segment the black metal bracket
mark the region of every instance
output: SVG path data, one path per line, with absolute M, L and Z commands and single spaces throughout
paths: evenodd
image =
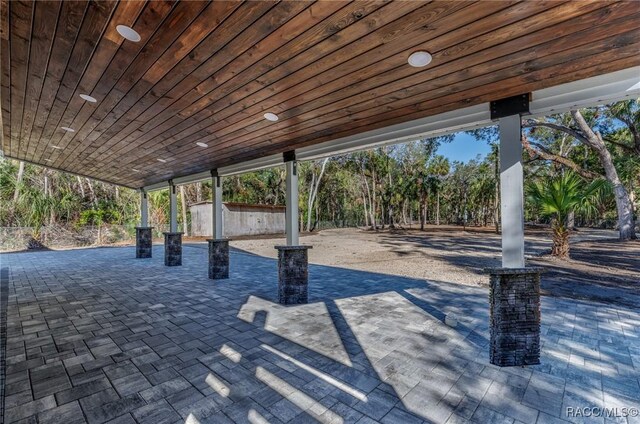
M 210 171 L 212 178 L 214 178 L 216 183 L 216 187 L 221 187 L 221 179 L 218 173 L 218 169 L 214 169 Z
M 529 107 L 531 95 L 531 93 L 527 93 L 518 95 L 494 101 L 490 102 L 490 106 L 491 120 L 496 120 L 508 116 L 517 115 L 526 115 L 530 113 Z
M 295 149 L 290 151 L 287 151 L 283 153 L 283 158 L 284 162 L 295 161 L 296 159 Z

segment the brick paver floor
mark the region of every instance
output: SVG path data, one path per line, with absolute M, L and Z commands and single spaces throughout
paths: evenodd
M 531 423 L 582 422 L 585 418 L 567 416 L 567 410 L 589 407 L 631 408 L 640 406 L 640 311 L 593 303 L 552 298 L 542 298 L 542 365 L 523 368 L 499 368 L 488 364 L 488 290 L 321 266 L 310 266 L 310 305 L 282 307 L 276 304 L 276 261 L 236 251 L 231 254 L 231 277 L 225 281 L 208 280 L 206 244 L 184 247 L 183 267 L 164 267 L 161 246 L 155 246 L 153 259 L 134 259 L 134 248 L 104 248 L 1 255 L 1 266 L 9 270 L 4 411 L 4 422 L 47 423 L 281 423 L 326 422 L 330 423 L 513 422 Z M 460 323 L 454 329 L 443 324 L 445 314 L 454 314 Z M 616 417 L 609 422 L 640 422 L 638 417 Z M 589 417 L 588 422 L 606 422 L 603 417 Z

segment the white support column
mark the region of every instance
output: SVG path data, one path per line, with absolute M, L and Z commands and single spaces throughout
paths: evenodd
M 173 233 L 177 232 L 177 204 L 176 187 L 171 180 L 169 183 L 170 203 L 170 227 L 169 232 Z
M 286 216 L 285 220 L 286 234 L 286 241 L 288 246 L 299 246 L 299 237 L 298 218 L 299 220 L 298 188 L 297 161 L 292 160 L 285 162 L 286 170 Z
M 499 118 L 500 148 L 500 172 L 501 213 L 502 235 L 502 267 L 507 268 L 524 268 L 525 264 L 524 257 L 524 201 L 521 130 L 521 119 L 520 114 Z
M 212 172 L 212 238 L 218 240 L 223 239 L 223 214 L 222 193 L 223 195 L 222 186 L 222 177 L 218 176 L 216 172 Z
M 148 195 L 145 190 L 142 189 L 140 192 L 140 206 L 141 214 L 140 227 L 148 227 Z

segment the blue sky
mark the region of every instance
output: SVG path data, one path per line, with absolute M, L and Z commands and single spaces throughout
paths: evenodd
M 450 143 L 444 143 L 438 148 L 437 153 L 446 157 L 451 161 L 456 161 L 467 162 L 470 160 L 475 159 L 478 154 L 483 158 L 490 152 L 490 148 L 489 144 L 483 141 L 478 141 L 473 137 L 464 133 L 456 133 L 454 140 Z

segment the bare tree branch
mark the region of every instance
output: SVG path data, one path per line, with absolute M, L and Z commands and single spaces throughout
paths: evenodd
M 543 159 L 555 162 L 573 170 L 575 172 L 584 178 L 590 180 L 602 177 L 600 174 L 582 168 L 577 164 L 569 159 L 552 153 L 542 149 L 538 145 L 539 150 L 534 148 L 529 140 L 523 134 L 522 139 L 523 146 L 533 157 L 537 156 Z
M 640 153 L 640 144 L 637 148 L 633 146 L 627 145 L 623 143 L 616 141 L 615 141 L 609 137 L 604 137 L 604 141 L 605 141 L 617 147 L 621 148 L 625 152 L 633 154 Z
M 584 135 L 573 129 L 566 126 L 556 124 L 548 122 L 539 121 L 533 120 L 528 120 L 523 127 L 544 127 L 552 129 L 563 132 L 575 138 L 580 141 L 588 143 L 587 139 Z
M 584 136 L 581 140 L 597 152 L 601 152 L 606 149 L 604 142 L 598 133 L 594 132 L 586 121 L 581 113 L 577 110 L 573 110 L 570 112 L 573 118 L 573 119 L 580 128 Z

